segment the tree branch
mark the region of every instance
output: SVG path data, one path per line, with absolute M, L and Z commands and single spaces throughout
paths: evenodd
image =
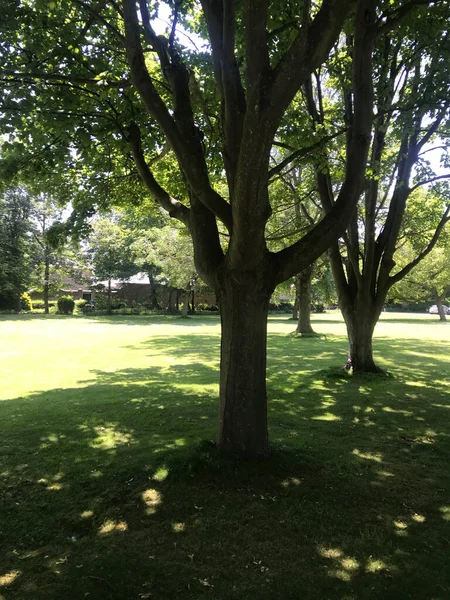
M 127 140 L 130 145 L 134 161 L 136 165 L 139 175 L 149 191 L 157 203 L 168 212 L 170 216 L 179 220 L 189 227 L 189 209 L 169 195 L 156 181 L 145 159 L 141 145 L 141 137 L 139 128 L 136 124 L 132 124 L 127 129 Z
M 442 175 L 436 176 L 428 180 L 424 180 L 419 182 L 412 187 L 410 189 L 410 193 L 417 189 L 418 188 L 424 185 L 426 185 L 435 181 L 445 179 L 449 179 L 450 177 L 450 173 Z
M 434 234 L 426 248 L 412 261 L 396 274 L 390 277 L 388 285 L 389 288 L 402 279 L 418 264 L 420 263 L 423 258 L 428 255 L 435 246 L 444 227 L 450 220 L 450 205 L 448 205 L 444 214 L 441 219 L 441 220 L 436 229 Z

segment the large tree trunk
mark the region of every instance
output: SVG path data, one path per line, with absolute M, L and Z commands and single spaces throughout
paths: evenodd
M 44 304 L 44 308 L 45 314 L 49 314 L 49 285 L 50 263 L 50 255 L 49 248 L 47 245 L 45 248 L 45 260 L 44 283 L 43 296 Z
M 218 447 L 222 453 L 252 459 L 267 456 L 269 451 L 268 442 L 267 417 L 266 368 L 266 343 L 268 307 L 271 293 L 257 293 L 247 284 L 239 285 L 230 278 L 220 291 L 220 307 L 222 331 L 221 349 L 220 389 Z
M 367 373 L 379 373 L 383 371 L 374 363 L 372 343 L 374 329 L 379 316 L 378 312 L 372 307 L 358 303 L 349 308 L 343 308 L 343 313 L 347 328 L 349 343 L 349 354 L 346 369 L 352 369 L 354 374 Z
M 298 303 L 299 311 L 298 322 L 296 332 L 306 336 L 315 334 L 311 324 L 311 285 L 313 269 L 313 265 L 312 265 L 302 271 L 298 276 Z

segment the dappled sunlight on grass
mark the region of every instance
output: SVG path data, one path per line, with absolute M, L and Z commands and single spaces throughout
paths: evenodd
M 174 319 L 119 318 L 6 321 L 5 344 L 9 353 L 4 364 L 10 373 L 0 384 L 0 412 L 3 428 L 0 455 L 0 512 L 1 578 L 18 573 L 0 588 L 6 597 L 34 600 L 140 598 L 168 598 L 238 600 L 257 596 L 258 600 L 331 599 L 371 600 L 378 598 L 447 600 L 450 596 L 448 557 L 450 507 L 449 336 L 431 320 L 386 317 L 377 328 L 375 355 L 392 377 L 352 377 L 341 370 L 348 354 L 342 320 L 335 315 L 315 315 L 320 338 L 295 338 L 289 335 L 294 325 L 279 315 L 269 323 L 268 360 L 269 427 L 274 453 L 268 462 L 241 465 L 219 460 L 210 441 L 216 436 L 219 339 L 219 319 L 190 319 L 188 325 Z M 14 349 L 23 349 L 21 364 Z M 43 357 L 38 367 L 34 356 Z M 24 378 L 16 376 L 23 366 Z

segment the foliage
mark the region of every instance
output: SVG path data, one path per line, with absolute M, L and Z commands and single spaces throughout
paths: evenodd
M 31 279 L 33 248 L 31 241 L 30 222 L 31 201 L 29 195 L 25 189 L 20 187 L 5 189 L 0 197 L 0 309 L 11 309 L 20 310 L 20 296 L 28 287 Z
M 61 314 L 67 314 L 65 315 L 71 314 L 73 313 L 75 306 L 75 302 L 72 296 L 65 295 L 60 297 L 57 302 L 58 310 Z
M 33 304 L 30 295 L 25 292 L 23 292 L 20 297 L 20 306 L 22 311 L 32 311 L 33 309 Z

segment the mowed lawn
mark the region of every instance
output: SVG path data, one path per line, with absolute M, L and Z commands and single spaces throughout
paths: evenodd
M 391 376 L 348 377 L 340 369 L 346 358 L 346 338 L 341 316 L 331 313 L 314 317 L 314 328 L 323 335 L 309 340 L 290 336 L 295 324 L 284 316 L 270 317 L 268 347 L 269 426 L 273 455 L 267 462 L 246 465 L 217 459 L 212 443 L 216 431 L 220 329 L 218 318 L 116 317 L 0 316 L 0 599 L 103 600 L 115 599 L 308 600 L 450 600 L 450 325 L 438 323 L 436 316 L 384 314 L 376 330 L 375 351 L 378 362 Z

